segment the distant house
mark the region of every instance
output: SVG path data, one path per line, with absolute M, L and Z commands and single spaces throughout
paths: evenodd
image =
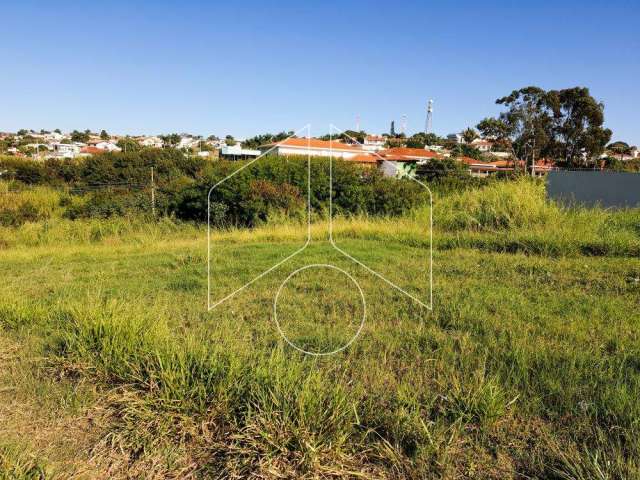
M 463 135 L 460 133 L 453 133 L 447 135 L 447 139 L 454 142 L 458 144 L 460 144 L 464 143 Z
M 534 172 L 536 176 L 540 176 L 544 175 L 553 170 L 557 170 L 558 168 L 555 163 L 555 162 L 549 159 L 543 159 L 535 162 Z
M 359 154 L 344 160 L 352 163 L 356 163 L 369 168 L 374 168 L 378 166 L 382 161 L 376 156 L 372 154 L 368 153 L 362 153 L 364 154 Z
M 103 154 L 107 152 L 107 150 L 101 149 L 95 146 L 87 146 L 82 148 L 81 147 L 79 154 L 81 156 L 88 156 L 100 154 Z
M 220 158 L 234 160 L 246 159 L 258 157 L 262 153 L 260 150 L 250 149 L 246 149 L 242 147 L 240 143 L 236 143 L 235 145 L 231 146 L 225 145 L 220 148 L 220 152 L 219 154 Z
M 213 138 L 206 141 L 206 143 L 217 149 L 219 149 L 226 145 L 226 141 L 223 137 L 223 139 L 215 138 Z
M 114 143 L 110 141 L 100 140 L 92 140 L 88 142 L 88 146 L 97 148 L 103 151 L 121 151 L 121 148 Z
M 143 137 L 139 139 L 138 138 L 138 142 L 141 146 L 145 147 L 158 148 L 162 148 L 164 144 L 163 140 L 156 136 L 153 136 L 149 137 Z
M 122 149 L 115 144 L 116 143 L 105 141 L 96 144 L 95 146 L 100 149 L 112 152 L 113 151 L 120 152 Z
M 353 144 L 347 144 L 337 140 L 333 141 L 328 141 L 316 139 L 298 138 L 290 138 L 282 141 L 260 146 L 262 152 L 270 151 L 277 155 L 294 155 L 338 158 L 349 162 L 356 163 L 369 168 L 376 167 L 380 162 L 379 158 L 365 149 L 361 145 Z
M 462 156 L 455 159 L 467 165 L 470 175 L 478 177 L 484 177 L 501 172 L 510 172 L 514 171 L 514 162 L 509 160 L 501 160 L 490 162 L 484 162 L 468 157 Z M 554 162 L 547 159 L 536 161 L 533 173 L 537 176 L 541 176 L 557 168 Z M 519 168 L 530 170 L 531 166 L 525 166 L 524 162 L 519 162 Z
M 324 157 L 339 157 L 346 160 L 350 159 L 358 155 L 362 155 L 367 153 L 361 146 L 348 144 L 336 141 L 327 141 L 315 139 L 299 138 L 289 138 L 279 142 L 263 145 L 259 147 L 262 152 L 270 150 L 277 155 L 305 155 Z
M 383 157 L 398 156 L 417 161 L 426 161 L 434 159 L 440 159 L 442 158 L 441 154 L 429 149 L 423 148 L 395 147 L 379 151 L 378 154 Z
M 81 150 L 86 145 L 79 143 L 68 144 L 60 143 L 51 144 L 52 148 L 52 152 L 50 156 L 58 158 L 74 158 L 79 155 Z
M 43 135 L 43 136 L 46 141 L 51 142 L 58 142 L 62 141 L 65 137 L 63 134 L 55 132 L 52 132 L 48 133 Z
M 442 155 L 431 150 L 418 148 L 398 147 L 376 152 L 381 158 L 380 168 L 386 176 L 393 176 L 397 177 L 410 176 L 414 176 L 418 165 L 434 159 L 443 159 Z
M 484 162 L 470 157 L 462 156 L 455 159 L 467 165 L 470 175 L 477 177 L 484 177 L 501 172 L 508 172 L 514 170 L 514 163 L 506 160 L 500 160 L 492 162 Z
M 182 136 L 176 148 L 180 149 L 185 148 L 191 148 L 197 145 L 197 143 L 201 140 L 196 138 L 188 136 Z
M 376 152 L 375 151 L 383 150 L 386 142 L 386 138 L 382 136 L 378 135 L 369 135 L 365 137 L 362 147 L 364 150 Z
M 492 142 L 488 140 L 485 139 L 475 138 L 469 145 L 474 148 L 482 152 L 488 152 L 491 150 L 492 146 Z

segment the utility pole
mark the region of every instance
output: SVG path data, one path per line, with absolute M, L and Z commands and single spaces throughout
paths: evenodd
M 534 177 L 535 177 L 535 135 L 533 139 L 532 159 L 531 176 Z
M 155 219 L 155 193 L 154 172 L 154 168 L 152 165 L 151 170 L 151 197 L 152 211 L 152 215 Z
M 6 183 L 5 182 L 5 187 L 6 191 L 2 193 L 4 193 L 8 194 L 9 192 L 9 186 L 8 179 Z M 2 170 L 4 171 L 0 171 L 0 177 L 4 174 L 8 172 L 7 170 Z

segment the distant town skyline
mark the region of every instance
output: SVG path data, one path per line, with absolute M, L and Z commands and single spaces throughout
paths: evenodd
M 434 98 L 433 132 L 442 135 L 458 132 L 499 111 L 494 100 L 522 86 L 537 85 L 548 90 L 585 85 L 605 107 L 606 126 L 614 131 L 613 139 L 640 145 L 640 92 L 637 86 L 640 75 L 640 6 L 631 0 L 543 2 L 528 5 L 510 2 L 402 3 L 361 2 L 310 4 L 295 2 L 247 2 L 217 5 L 190 0 L 182 2 L 114 1 L 107 5 L 28 1 L 2 6 L 5 23 L 0 34 L 0 52 L 4 65 L 0 83 L 0 131 L 16 131 L 20 128 L 107 131 L 114 134 L 158 134 L 176 132 L 246 138 L 263 133 L 297 129 L 311 122 L 313 136 L 328 133 L 331 122 L 342 129 L 355 129 L 357 115 L 361 129 L 371 133 L 388 132 L 393 119 L 398 132 L 405 114 L 408 134 L 424 130 L 427 100 Z

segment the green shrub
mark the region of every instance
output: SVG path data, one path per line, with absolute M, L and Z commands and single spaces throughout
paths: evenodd
M 496 182 L 480 189 L 469 190 L 448 196 L 445 202 L 440 202 L 434 211 L 437 216 L 437 224 L 441 227 L 454 230 L 459 229 L 503 229 L 538 226 L 548 224 L 561 216 L 561 209 L 553 203 L 546 200 L 544 183 L 526 178 L 522 178 L 511 182 Z
M 215 223 L 236 226 L 253 226 L 277 216 L 297 220 L 305 217 L 306 197 L 308 191 L 307 162 L 306 158 L 265 157 L 229 178 L 210 192 L 211 187 L 235 171 L 240 165 L 236 162 L 218 162 L 208 168 L 204 177 L 176 194 L 169 206 L 170 212 L 179 219 L 206 221 L 208 195 L 215 211 Z M 383 177 L 381 173 L 342 161 L 336 161 L 333 166 L 333 210 L 335 215 L 399 215 L 428 200 L 428 194 L 423 187 L 408 179 L 400 180 Z M 330 182 L 328 159 L 312 159 L 310 167 L 311 184 L 310 201 L 314 215 L 326 215 L 329 210 Z M 224 219 L 220 216 L 223 209 L 224 204 Z
M 129 216 L 142 213 L 151 213 L 151 201 L 148 193 L 142 192 L 114 191 L 115 192 L 102 191 L 90 194 L 82 201 L 74 202 L 68 206 L 64 214 L 66 218 L 74 219 L 81 218 L 107 218 L 117 216 Z
M 38 187 L 29 189 L 7 192 L 0 195 L 0 225 L 5 226 L 20 226 L 27 222 L 35 222 L 48 219 L 57 214 L 61 211 L 61 204 L 66 197 L 66 195 L 47 187 Z

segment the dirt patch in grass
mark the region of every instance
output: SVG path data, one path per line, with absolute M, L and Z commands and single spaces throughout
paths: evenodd
M 121 391 L 104 391 L 87 377 L 78 375 L 78 370 L 52 364 L 44 358 L 32 354 L 38 351 L 37 342 L 28 337 L 17 340 L 4 335 L 0 337 L 0 446 L 0 478 L 22 479 L 33 478 L 77 479 L 148 478 L 184 478 L 188 472 L 180 458 L 167 463 L 168 455 L 148 455 L 143 451 L 129 451 L 123 447 L 123 439 L 112 432 L 114 423 L 121 420 L 118 407 L 126 398 Z

